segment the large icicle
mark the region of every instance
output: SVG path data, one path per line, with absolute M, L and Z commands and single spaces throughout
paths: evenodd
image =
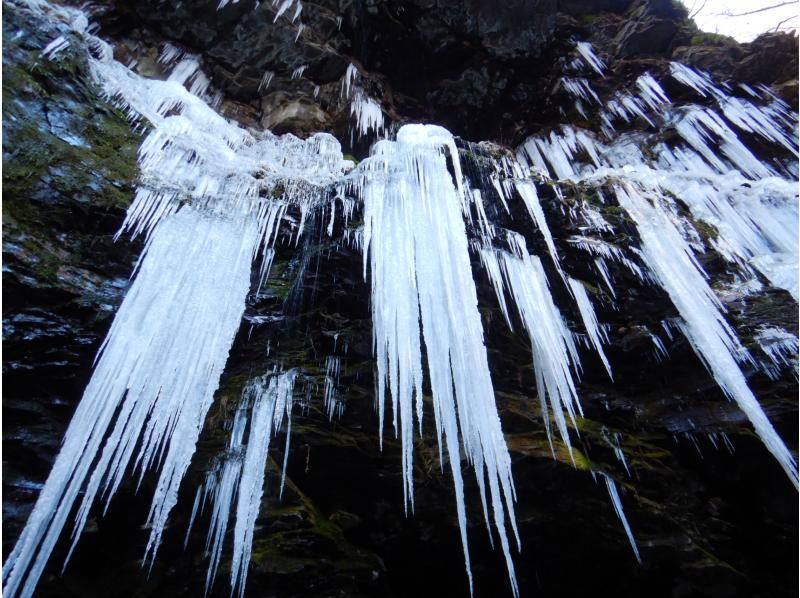
M 399 130 L 396 142 L 380 141 L 373 147 L 372 155 L 359 166 L 361 176 L 353 184 L 365 203 L 365 270 L 369 266 L 372 281 L 372 311 L 378 370 L 378 404 L 382 421 L 385 389 L 388 385 L 393 406 L 395 429 L 399 431 L 403 447 L 404 493 L 413 508 L 412 440 L 414 400 L 419 425 L 422 421 L 422 375 L 420 326 L 426 347 L 435 419 L 441 452 L 443 440 L 452 472 L 466 568 L 472 589 L 472 577 L 467 539 L 459 438 L 474 469 L 484 505 L 487 480 L 494 523 L 500 538 L 514 595 L 518 593 L 505 525 L 510 524 L 516 536 L 514 494 L 509 457 L 495 404 L 462 213 L 466 206 L 459 160 L 452 136 L 444 128 L 428 125 L 406 125 Z M 447 157 L 452 161 L 456 184 L 448 170 Z
M 749 387 L 736 361 L 748 355 L 736 335 L 721 313 L 723 308 L 713 291 L 707 284 L 705 275 L 689 247 L 670 217 L 657 201 L 650 203 L 630 183 L 614 187 L 620 206 L 627 211 L 636 224 L 641 238 L 641 249 L 644 259 L 672 300 L 685 322 L 683 331 L 695 350 L 727 396 L 736 401 L 753 425 L 755 430 L 767 448 L 775 457 L 794 484 L 798 486 L 797 465 L 792 455 L 771 424 Z
M 572 456 L 572 449 L 566 415 L 575 426 L 577 413 L 582 413 L 571 371 L 578 371 L 580 366 L 578 355 L 572 336 L 550 294 L 547 278 L 539 258 L 528 254 L 523 240 L 517 239 L 517 255 L 493 249 L 482 249 L 484 263 L 498 262 L 500 267 L 487 270 L 490 276 L 496 276 L 495 272 L 502 270 L 503 281 L 491 280 L 499 300 L 503 301 L 501 288 L 507 288 L 531 341 L 538 398 L 542 406 L 542 415 L 551 449 L 554 451 L 550 426 L 551 415 L 565 444 Z
M 136 277 L 117 314 L 103 346 L 94 373 L 68 429 L 59 454 L 27 524 L 4 567 L 6 595 L 30 596 L 79 493 L 84 492 L 73 534 L 73 547 L 85 524 L 93 500 L 102 487 L 109 499 L 124 477 L 138 441 L 142 442 L 135 462 L 142 472 L 155 463 L 160 463 L 161 471 L 148 519 L 151 530 L 147 551 L 151 556 L 158 545 L 168 515 L 177 498 L 178 487 L 189 462 L 228 355 L 228 351 L 241 320 L 250 283 L 250 264 L 258 239 L 256 223 L 241 219 L 221 219 L 186 208 L 159 224 L 150 239 Z
M 94 77 L 109 98 L 135 119 L 146 118 L 150 130 L 139 151 L 141 182 L 122 229 L 148 238 L 133 281 L 101 350 L 93 376 L 67 432 L 60 453 L 23 532 L 3 568 L 4 592 L 9 596 L 30 596 L 79 494 L 83 494 L 72 537 L 73 550 L 97 494 L 103 492 L 107 505 L 132 464 L 142 475 L 150 467 L 161 468 L 147 523 L 151 531 L 144 560 L 153 558 L 211 402 L 243 312 L 250 285 L 251 265 L 260 248 L 265 248 L 261 275 L 265 277 L 279 225 L 288 203 L 310 204 L 322 187 L 339 179 L 348 166 L 334 137 L 321 133 L 303 141 L 290 135 L 277 137 L 268 132 L 253 134 L 222 118 L 200 96 L 208 90 L 196 59 L 184 56 L 168 81 L 145 80 L 114 60 L 111 47 L 88 31 L 88 20 L 81 11 L 38 1 L 23 5 L 79 37 L 93 50 L 89 62 Z M 177 49 L 165 46 L 164 62 L 174 63 L 182 57 Z M 270 192 L 280 183 L 286 190 L 277 201 Z

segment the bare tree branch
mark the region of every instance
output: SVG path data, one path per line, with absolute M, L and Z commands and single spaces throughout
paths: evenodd
M 773 5 L 761 8 L 746 12 L 733 14 L 728 11 L 721 13 L 725 16 L 735 17 L 746 16 L 754 14 L 760 13 L 779 8 L 792 5 L 798 4 L 800 0 L 792 0 L 783 2 Z
M 702 4 L 700 6 L 697 10 L 693 10 L 690 16 L 692 19 L 696 17 L 703 9 L 706 5 L 708 1 L 709 0 L 703 0 Z
M 779 31 L 782 25 L 783 25 L 789 21 L 790 21 L 797 18 L 797 15 L 793 15 L 779 22 L 776 26 L 773 31 Z

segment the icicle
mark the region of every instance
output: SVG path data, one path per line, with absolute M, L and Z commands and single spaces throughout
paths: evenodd
M 768 363 L 761 362 L 762 368 L 771 379 L 777 379 L 782 369 L 788 366 L 794 366 L 795 376 L 797 378 L 798 358 L 798 336 L 780 328 L 762 327 L 755 336 L 755 340 L 769 361 Z
M 240 598 L 244 596 L 256 519 L 260 509 L 264 483 L 264 472 L 272 435 L 280 428 L 283 420 L 291 421 L 291 413 L 293 406 L 293 391 L 296 372 L 292 370 L 288 372 L 258 379 L 250 382 L 244 391 L 252 397 L 253 406 L 246 453 L 243 461 L 236 510 L 236 520 L 234 532 L 234 547 L 231 568 L 231 590 L 232 594 L 238 586 Z
M 330 421 L 335 417 L 341 417 L 344 410 L 344 404 L 336 398 L 336 386 L 338 385 L 341 368 L 341 363 L 340 358 L 333 356 L 326 357 L 326 372 L 325 377 L 324 400 L 323 405 Z
M 536 225 L 542 233 L 554 264 L 563 278 L 563 275 L 560 264 L 560 258 L 538 197 L 535 186 L 531 181 L 516 181 L 515 186 L 520 195 L 527 210 Z
M 592 45 L 588 42 L 576 42 L 576 48 L 580 54 L 592 68 L 595 71 L 602 76 L 606 65 L 594 52 Z
M 68 40 L 62 36 L 58 36 L 45 47 L 42 51 L 42 56 L 48 60 L 52 60 L 62 51 L 71 45 Z
M 291 80 L 295 80 L 300 79 L 307 68 L 307 65 L 301 65 L 293 70 L 291 74 Z
M 167 42 L 163 44 L 162 50 L 158 58 L 158 62 L 165 65 L 170 66 L 183 55 L 183 51 Z
M 282 0 L 276 12 L 273 22 L 277 22 L 278 18 L 283 14 L 291 7 L 295 0 Z M 273 6 L 277 5 L 278 0 L 273 0 Z
M 378 135 L 384 128 L 384 116 L 380 104 L 368 96 L 359 88 L 355 88 L 353 100 L 351 100 L 350 109 L 351 116 L 355 117 L 356 125 L 355 130 L 359 137 L 365 137 L 371 129 Z
M 538 257 L 528 255 L 526 250 L 521 257 L 498 251 L 498 260 L 503 273 L 503 282 L 492 281 L 496 291 L 500 286 L 507 288 L 531 341 L 538 398 L 542 405 L 542 415 L 550 444 L 554 452 L 550 427 L 550 413 L 554 420 L 564 443 L 572 456 L 572 448 L 565 413 L 575 427 L 577 414 L 583 414 L 570 370 L 579 370 L 580 363 L 572 335 L 552 299 L 544 270 Z M 498 298 L 503 301 L 498 292 Z M 550 406 L 548 414 L 548 399 Z
M 741 142 L 734 132 L 712 111 L 702 108 L 693 108 L 687 112 L 685 117 L 676 124 L 676 131 L 721 174 L 731 170 L 717 156 L 707 143 L 711 138 L 710 134 L 715 134 L 719 139 L 719 143 L 723 153 L 730 160 L 733 165 L 750 178 L 757 179 L 770 176 L 774 174 L 773 170 L 758 160 Z
M 613 450 L 616 458 L 623 466 L 629 478 L 631 474 L 627 461 L 621 446 L 621 435 L 617 432 L 612 434 L 604 425 L 601 429 L 601 435 L 606 442 Z
M 673 61 L 670 65 L 672 77 L 681 83 L 693 89 L 699 94 L 704 97 L 710 95 L 717 98 L 721 97 L 725 94 L 712 83 L 709 76 L 703 72 L 698 72 L 690 67 Z
M 635 263 L 625 256 L 624 252 L 618 247 L 610 243 L 592 237 L 578 236 L 568 238 L 568 242 L 580 249 L 601 257 L 613 260 L 623 265 L 640 280 L 644 282 L 649 280 L 647 274 Z M 605 273 L 605 278 L 608 278 L 604 262 L 601 267 Z M 613 294 L 610 283 L 609 286 Z
M 572 96 L 586 100 L 591 100 L 599 105 L 601 102 L 599 98 L 592 88 L 587 79 L 583 78 L 576 78 L 564 77 L 560 80 L 561 84 L 566 90 Z
M 654 346 L 654 351 L 657 361 L 661 361 L 669 357 L 669 353 L 661 340 L 658 336 L 648 331 L 648 334 Z
M 648 73 L 637 78 L 636 85 L 640 91 L 640 96 L 651 109 L 657 112 L 661 112 L 664 106 L 670 103 L 669 99 L 658 82 Z
M 607 335 L 601 326 L 599 326 L 595 313 L 583 283 L 572 278 L 568 278 L 569 285 L 575 298 L 583 321 L 591 342 L 602 362 L 610 378 L 613 382 L 613 377 L 610 364 L 602 348 L 602 343 L 608 341 Z
M 612 283 L 610 277 L 607 267 L 603 258 L 598 256 L 594 261 L 597 270 L 601 276 L 601 278 L 611 294 L 612 298 L 616 299 L 616 294 Z
M 514 596 L 518 593 L 506 529 L 508 523 L 517 537 L 513 505 L 514 496 L 509 457 L 495 406 L 462 213 L 466 204 L 462 185 L 459 159 L 452 136 L 444 128 L 428 125 L 406 125 L 398 131 L 397 142 L 381 141 L 374 146 L 370 157 L 358 166 L 363 176 L 352 183 L 364 202 L 365 270 L 370 267 L 372 283 L 372 310 L 377 367 L 377 402 L 382 423 L 385 388 L 389 387 L 396 429 L 401 437 L 403 449 L 404 495 L 413 508 L 412 436 L 414 400 L 419 424 L 422 419 L 422 377 L 420 323 L 426 347 L 439 447 L 447 449 L 456 495 L 456 504 L 467 573 L 472 586 L 461 469 L 460 443 L 473 466 L 482 492 L 489 491 L 494 523 L 499 535 Z M 452 159 L 456 180 L 448 172 L 446 157 Z
M 641 564 L 642 562 L 638 548 L 623 509 L 620 497 L 615 484 L 612 478 L 603 472 L 599 472 L 604 479 L 611 500 L 616 514 L 623 526 L 637 561 Z
M 275 72 L 267 70 L 263 75 L 261 79 L 258 87 L 258 91 L 260 92 L 267 89 L 274 77 Z
M 346 98 L 350 98 L 351 89 L 358 75 L 358 68 L 352 63 L 350 63 L 347 68 L 345 74 L 342 79 L 341 86 L 341 95 Z
M 695 350 L 727 396 L 736 401 L 753 425 L 757 434 L 782 467 L 794 485 L 798 486 L 797 466 L 791 453 L 778 435 L 749 388 L 736 360 L 747 355 L 734 332 L 721 314 L 722 306 L 706 282 L 704 273 L 673 223 L 657 202 L 652 204 L 644 198 L 630 185 L 615 187 L 618 201 L 636 223 L 642 242 L 642 254 L 648 265 L 669 295 L 685 322 L 683 331 Z

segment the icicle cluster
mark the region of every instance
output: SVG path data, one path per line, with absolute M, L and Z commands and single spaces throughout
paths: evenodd
M 466 203 L 459 157 L 451 134 L 443 128 L 430 125 L 406 125 L 398 131 L 396 142 L 380 141 L 374 145 L 370 157 L 361 163 L 351 186 L 364 203 L 364 268 L 371 273 L 373 330 L 378 372 L 378 407 L 382 423 L 387 386 L 391 397 L 394 431 L 401 437 L 405 498 L 413 510 L 413 431 L 414 417 L 421 428 L 423 415 L 422 386 L 423 374 L 421 342 L 425 342 L 435 421 L 440 450 L 446 449 L 455 488 L 459 524 L 467 571 L 472 586 L 462 477 L 460 444 L 475 469 L 487 526 L 489 522 L 488 505 L 504 551 L 513 593 L 518 594 L 506 528 L 509 524 L 516 536 L 513 501 L 514 494 L 509 457 L 496 408 L 470 262 L 463 213 Z M 448 173 L 448 158 L 455 174 L 455 179 Z
M 267 276 L 278 228 L 289 202 L 307 205 L 322 198 L 320 190 L 340 178 L 350 162 L 344 161 L 337 140 L 323 133 L 303 141 L 292 136 L 278 137 L 266 132 L 256 136 L 221 118 L 201 96 L 209 90 L 197 58 L 166 45 L 160 61 L 175 65 L 167 81 L 145 80 L 114 60 L 109 45 L 88 32 L 86 16 L 76 10 L 32 1 L 26 7 L 62 24 L 92 47 L 91 71 L 111 101 L 126 110 L 133 120 L 144 119 L 150 130 L 139 151 L 141 181 L 120 233 L 145 234 L 147 241 L 132 284 L 101 348 L 93 375 L 69 427 L 57 459 L 26 526 L 3 568 L 4 590 L 8 595 L 30 596 L 77 498 L 82 495 L 72 534 L 73 550 L 98 492 L 108 503 L 131 467 L 142 476 L 150 467 L 161 470 L 147 521 L 150 533 L 144 560 L 153 560 L 212 400 L 245 307 L 253 261 L 262 250 L 261 281 Z M 244 460 L 242 479 L 257 478 L 258 462 Z M 237 579 L 244 583 L 248 559 L 244 551 L 239 555 Z M 239 497 L 242 520 L 254 519 L 249 500 Z M 237 522 L 237 538 L 252 535 L 252 523 Z M 270 192 L 280 184 L 284 191 L 279 199 Z
M 798 220 L 796 166 L 790 162 L 766 164 L 757 159 L 735 134 L 734 127 L 798 154 L 793 131 L 798 122 L 787 106 L 764 89 L 749 94 L 767 103 L 761 107 L 714 85 L 709 76 L 673 62 L 671 75 L 703 97 L 713 98 L 719 110 L 692 105 L 674 109 L 662 88 L 649 73 L 636 80 L 637 93 L 619 94 L 606 105 L 603 131 L 613 142 L 605 145 L 589 133 L 566 126 L 545 136 L 529 138 L 516 154 L 523 171 L 533 171 L 550 179 L 592 184 L 597 190 L 611 180 L 616 200 L 635 222 L 642 242 L 638 256 L 647 267 L 645 271 L 619 249 L 598 237 L 573 237 L 570 242 L 596 256 L 595 265 L 612 295 L 615 291 L 604 260 L 620 261 L 641 280 L 655 282 L 666 290 L 684 320 L 681 328 L 726 395 L 735 400 L 749 418 L 759 436 L 796 486 L 798 482 L 797 464 L 748 387 L 737 361 L 753 361 L 724 317 L 724 307 L 707 282 L 707 276 L 693 253 L 704 249 L 693 224 L 680 216 L 675 197 L 688 207 L 693 217 L 715 228 L 717 234 L 710 245 L 739 269 L 740 277 L 757 285 L 756 271 L 798 298 Z M 614 138 L 614 126 L 608 112 L 628 123 L 633 115 L 653 126 L 673 127 L 687 144 L 671 147 L 661 143 L 648 148 L 649 136 L 637 132 Z M 597 331 L 580 290 L 569 281 L 594 347 L 601 353 Z M 659 338 L 653 336 L 657 354 L 667 355 Z M 588 62 L 586 46 L 578 45 L 578 51 Z M 586 221 L 596 220 L 584 207 Z
M 550 294 L 546 274 L 538 257 L 529 255 L 523 241 L 517 244 L 517 255 L 493 249 L 483 249 L 481 258 L 492 281 L 493 286 L 501 299 L 502 289 L 507 288 L 530 340 L 534 357 L 534 365 L 538 397 L 542 405 L 543 418 L 551 448 L 554 452 L 548 412 L 548 399 L 552 407 L 550 411 L 561 436 L 572 456 L 572 450 L 566 416 L 575 427 L 576 416 L 582 413 L 571 371 L 579 371 L 580 364 L 572 334 L 563 319 Z M 505 312 L 506 321 L 510 323 L 509 314 Z M 502 272 L 502 279 L 495 278 Z M 501 308 L 506 304 L 503 298 Z
M 361 76 L 357 67 L 351 63 L 348 67 L 342 79 L 341 88 L 341 96 L 350 101 L 350 113 L 356 123 L 351 132 L 351 136 L 358 139 L 366 137 L 371 130 L 378 137 L 385 129 L 385 121 L 383 112 L 379 103 L 368 95 L 358 82 Z
M 233 508 L 235 516 L 231 578 L 231 595 L 237 590 L 240 597 L 244 595 L 255 523 L 260 509 L 264 486 L 264 473 L 271 440 L 287 422 L 286 440 L 279 493 L 283 492 L 291 435 L 291 416 L 294 404 L 293 395 L 296 370 L 254 378 L 246 384 L 234 419 L 225 460 L 218 470 L 209 472 L 203 485 L 198 489 L 187 534 L 187 540 L 198 511 L 207 502 L 211 501 L 211 521 L 207 532 L 206 548 L 210 556 L 205 588 L 207 594 L 213 585 L 221 555 L 223 543 Z
M 110 46 L 90 33 L 84 13 L 37 0 L 16 2 L 61 24 L 63 32 L 42 49 L 42 59 L 56 60 L 74 35 L 92 50 L 91 71 L 109 100 L 148 130 L 139 152 L 141 181 L 120 232 L 147 239 L 133 281 L 98 356 L 95 370 L 27 525 L 3 568 L 4 591 L 10 596 L 30 596 L 77 501 L 72 549 L 99 494 L 107 506 L 126 474 L 158 469 L 158 480 L 147 522 L 151 532 L 144 559 L 152 562 L 191 459 L 244 310 L 256 261 L 258 290 L 268 277 L 275 244 L 290 205 L 301 211 L 292 235 L 297 246 L 309 209 L 330 209 L 329 237 L 340 212 L 345 225 L 340 243 L 363 250 L 365 275 L 370 277 L 381 443 L 388 390 L 394 430 L 401 440 L 405 507 L 414 507 L 413 466 L 414 423 L 423 424 L 423 380 L 427 372 L 442 466 L 449 461 L 466 569 L 472 587 L 461 458 L 473 465 L 487 528 L 498 533 L 514 596 L 518 595 L 508 529 L 519 547 L 510 459 L 496 408 L 469 249 L 488 277 L 509 328 L 520 322 L 531 343 L 538 397 L 552 450 L 551 419 L 572 456 L 571 428 L 577 433 L 581 408 L 577 390 L 580 362 L 574 335 L 553 296 L 551 285 L 562 286 L 582 321 L 586 340 L 612 377 L 612 367 L 603 347 L 610 340 L 583 283 L 565 272 L 536 187 L 546 181 L 561 200 L 561 183 L 592 185 L 600 203 L 614 202 L 628 214 L 640 238 L 637 248 L 623 248 L 603 238 L 615 230 L 587 201 L 561 210 L 582 227 L 567 243 L 586 253 L 612 298 L 617 298 L 608 263 L 618 262 L 644 284 L 657 284 L 666 291 L 682 318 L 662 326 L 669 337 L 680 329 L 724 391 L 747 415 L 761 439 L 797 486 L 797 464 L 749 389 L 738 362 L 755 363 L 724 316 L 725 309 L 694 254 L 705 249 L 692 219 L 716 229 L 711 246 L 738 269 L 741 285 L 760 286 L 758 275 L 798 297 L 797 165 L 793 160 L 762 162 L 741 142 L 737 129 L 797 155 L 795 115 L 765 89 L 742 88 L 752 99 L 741 98 L 691 68 L 673 63 L 670 74 L 706 103 L 675 108 L 654 76 L 642 74 L 632 89 L 603 100 L 592 87 L 591 78 L 604 77 L 605 65 L 587 42 L 579 42 L 561 84 L 584 117 L 596 111 L 605 140 L 570 125 L 527 140 L 515 153 L 494 161 L 490 180 L 506 216 L 520 202 L 530 226 L 541 234 L 548 256 L 531 255 L 524 237 L 502 227 L 487 214 L 486 198 L 464 178 L 454 136 L 437 125 L 405 125 L 394 141 L 380 140 L 353 173 L 335 138 L 322 132 L 306 139 L 248 131 L 224 119 L 212 107 L 220 101 L 197 57 L 165 43 L 158 61 L 172 70 L 165 81 L 146 80 L 114 60 Z M 198 491 L 191 520 L 208 501 L 212 503 L 207 545 L 211 557 L 205 587 L 213 585 L 231 512 L 235 511 L 231 591 L 243 596 L 270 443 L 285 419 L 290 429 L 295 373 L 291 371 L 253 379 L 244 391 L 223 462 Z M 349 104 L 358 137 L 386 131 L 382 109 L 360 86 L 358 69 L 352 63 L 343 77 L 341 95 Z M 784 330 L 764 328 L 755 337 L 766 360 L 757 364 L 770 375 L 797 363 L 797 337 Z M 343 412 L 337 393 L 341 362 L 331 355 L 325 362 L 324 408 L 330 419 Z M 616 134 L 637 120 L 651 129 L 672 128 L 684 142 L 669 146 L 643 133 Z M 639 554 L 613 478 L 600 472 L 637 559 Z M 298 0 L 273 0 L 276 16 L 298 19 L 303 6 Z M 355 208 L 354 196 L 364 204 L 364 227 L 347 228 Z M 647 330 L 658 358 L 668 357 L 660 337 Z M 618 437 L 607 442 L 628 470 Z M 258 90 L 268 88 L 274 73 L 265 71 Z M 293 80 L 303 76 L 303 65 L 292 73 Z

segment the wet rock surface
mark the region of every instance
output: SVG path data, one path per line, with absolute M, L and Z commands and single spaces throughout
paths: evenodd
M 797 495 L 734 405 L 725 398 L 681 334 L 666 338 L 660 322 L 678 315 L 663 290 L 643 284 L 622 267 L 610 271 L 622 290 L 615 308 L 604 289 L 588 286 L 599 320 L 610 325 L 609 355 L 616 381 L 612 384 L 597 357 L 585 350 L 579 391 L 584 409 L 574 465 L 558 442 L 552 455 L 541 420 L 528 339 L 509 331 L 483 274 L 476 279 L 497 402 L 513 463 L 523 550 L 515 561 L 523 597 L 593 595 L 689 597 L 795 596 L 798 576 Z M 200 516 L 183 547 L 196 487 L 223 447 L 245 381 L 279 364 L 300 369 L 296 394 L 308 396 L 307 405 L 295 411 L 286 493 L 277 501 L 282 444 L 273 452 L 256 532 L 247 594 L 253 596 L 468 596 L 449 474 L 441 471 L 429 403 L 424 433 L 415 446 L 416 513 L 404 515 L 399 445 L 387 427 L 382 452 L 378 443 L 368 285 L 362 278 L 362 254 L 336 241 L 343 231 L 338 220 L 332 239 L 323 234 L 326 213 L 320 209 L 308 225 L 299 246 L 280 244 L 268 286 L 252 296 L 189 474 L 151 575 L 139 568 L 148 532 L 143 528 L 154 480 L 147 475 L 138 492 L 133 474 L 104 517 L 97 506 L 69 568 L 59 573 L 68 544 L 62 539 L 38 588 L 37 596 L 198 596 L 204 591 L 206 518 Z M 564 120 L 554 88 L 571 38 L 590 39 L 611 64 L 604 84 L 608 91 L 625 86 L 646 69 L 663 70 L 671 57 L 745 81 L 791 87 L 791 60 L 764 59 L 779 53 L 798 59 L 786 36 L 767 36 L 743 46 L 702 38 L 669 2 L 546 0 L 499 5 L 487 2 L 306 2 L 301 35 L 285 18 L 274 24 L 275 6 L 244 1 L 216 10 L 217 2 L 109 3 L 97 17 L 122 54 L 138 60 L 138 71 L 164 77 L 155 48 L 165 40 L 201 54 L 212 79 L 226 93 L 222 111 L 250 127 L 268 126 L 302 135 L 324 127 L 348 144 L 348 114 L 340 99 L 340 78 L 354 61 L 392 118 L 441 122 L 465 138 L 510 142 Z M 126 288 L 141 245 L 126 238 L 113 242 L 136 182 L 138 134 L 100 97 L 89 80 L 84 50 L 72 45 L 51 61 L 40 52 L 58 33 L 5 4 L 4 8 L 3 331 L 3 553 L 7 556 L 50 469 L 68 421 L 90 375 L 92 362 Z M 728 317 L 749 349 L 758 353 L 753 334 L 763 324 L 797 330 L 797 305 L 788 293 L 768 287 L 753 297 L 730 296 Z M 502 557 L 489 546 L 474 481 L 465 475 L 476 596 L 509 592 Z M 797 453 L 797 381 L 790 369 L 774 380 L 753 368 L 748 381 L 776 427 Z M 563 216 L 561 200 L 545 184 L 538 190 L 567 273 L 590 282 L 589 260 L 565 240 L 579 231 Z M 616 478 L 644 563 L 637 565 L 602 483 L 589 470 L 603 471 Z M 346 406 L 342 418 L 330 421 L 320 405 L 328 356 L 342 359 L 336 395 Z M 617 207 L 594 202 L 619 233 L 618 243 L 636 243 L 635 229 Z M 529 248 L 545 257 L 544 240 L 520 212 L 503 224 L 525 235 Z M 702 261 L 712 280 L 729 280 L 726 263 L 709 249 Z M 562 286 L 551 291 L 573 329 L 580 329 L 580 318 Z M 480 182 L 481 150 L 462 142 L 464 169 Z M 228 595 L 229 556 L 226 551 L 212 595 Z M 659 358 L 649 334 L 659 334 L 670 356 Z M 257 90 L 266 69 L 277 73 L 268 89 Z M 563 201 L 594 200 L 577 187 Z M 630 475 L 614 455 L 615 446 L 624 450 Z M 290 75 L 299 66 L 308 66 L 299 81 Z M 553 263 L 542 259 L 554 282 Z M 349 150 L 364 153 L 358 141 Z

